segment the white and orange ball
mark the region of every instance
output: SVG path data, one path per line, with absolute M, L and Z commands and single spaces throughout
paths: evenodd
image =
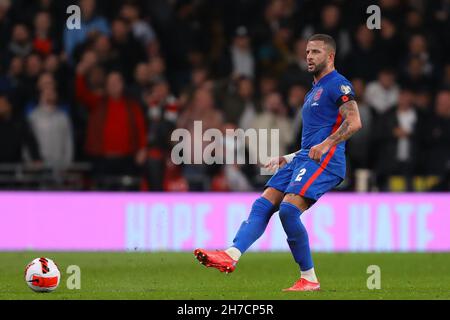
M 61 275 L 57 265 L 50 259 L 42 257 L 43 258 L 35 258 L 32 262 L 28 264 L 25 270 L 25 280 L 28 285 L 33 291 L 38 292 L 49 292 L 53 291 L 58 287 L 60 280 Z

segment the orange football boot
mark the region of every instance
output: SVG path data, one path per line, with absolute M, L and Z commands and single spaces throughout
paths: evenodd
M 300 278 L 293 286 L 289 288 L 283 289 L 283 291 L 319 291 L 320 289 L 320 283 L 318 282 L 311 282 L 303 278 Z
M 201 264 L 205 265 L 207 267 L 212 267 L 217 269 L 222 272 L 229 273 L 234 272 L 237 262 L 230 257 L 225 251 L 215 250 L 217 251 L 209 251 L 202 249 L 196 249 L 194 252 L 195 257 L 199 260 Z

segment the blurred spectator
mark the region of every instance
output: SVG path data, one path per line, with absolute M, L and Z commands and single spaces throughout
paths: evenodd
M 224 100 L 224 106 L 223 106 L 225 121 L 233 124 L 245 130 L 249 128 L 252 121 L 258 111 L 258 107 L 256 104 L 254 97 L 254 86 L 252 80 L 249 78 L 243 76 L 235 81 L 236 85 L 235 91 L 227 95 Z
M 224 179 L 224 191 L 248 192 L 253 190 L 252 184 L 247 176 L 245 175 L 244 170 L 250 166 L 242 164 L 225 164 L 223 167 L 223 171 L 220 177 Z M 224 148 L 224 152 L 229 152 L 229 150 L 233 150 L 234 154 L 236 154 L 236 157 L 240 157 L 244 158 L 246 155 L 245 143 L 237 143 L 234 133 L 237 128 L 234 124 L 225 124 L 223 128 L 224 136 L 223 146 Z
M 14 0 L 10 1 L 12 5 L 11 9 L 9 13 L 11 17 L 15 20 L 20 21 L 26 23 L 31 23 L 38 12 L 44 11 L 49 12 L 52 16 L 56 16 L 57 13 L 60 13 L 56 10 L 57 4 L 64 1 L 48 0 L 37 0 L 33 1 L 23 0 Z M 64 14 L 64 16 L 60 22 L 66 18 Z M 66 5 L 63 10 L 65 14 Z
M 416 110 L 417 116 L 416 133 L 416 141 L 417 147 L 420 152 L 417 152 L 414 171 L 418 174 L 425 175 L 423 174 L 428 174 L 427 166 L 428 158 L 428 154 L 430 130 L 429 125 L 430 125 L 430 121 L 434 122 L 435 120 L 431 120 L 433 112 L 432 103 L 432 96 L 429 91 L 424 89 L 420 89 L 420 91 L 414 91 L 414 105 Z
M 30 96 L 30 100 L 28 100 L 24 110 L 24 116 L 28 116 L 31 111 L 37 106 L 41 98 L 41 92 L 47 89 L 50 89 L 56 92 L 57 89 L 55 80 L 52 74 L 47 72 L 45 73 L 41 73 L 36 82 L 35 89 L 35 94 L 32 96 Z
M 127 20 L 131 27 L 133 37 L 139 41 L 145 49 L 150 51 L 153 44 L 157 42 L 157 38 L 156 34 L 154 30 L 148 22 L 141 18 L 140 14 L 140 10 L 138 6 L 132 3 L 125 3 L 121 9 L 121 17 Z
M 178 127 L 187 129 L 191 138 L 191 154 L 186 156 L 191 159 L 191 163 L 193 163 L 197 156 L 195 156 L 195 144 L 201 143 L 202 156 L 205 147 L 210 143 L 202 140 L 198 141 L 198 136 L 195 136 L 194 127 L 196 125 L 201 125 L 201 130 L 197 129 L 197 132 L 199 132 L 203 135 L 206 130 L 216 128 L 214 129 L 221 128 L 223 121 L 223 116 L 216 108 L 212 93 L 208 89 L 200 88 L 195 92 L 193 97 L 182 114 L 180 116 L 178 120 Z M 208 170 L 214 170 L 214 167 L 205 164 L 185 164 L 183 167 L 183 173 L 189 183 L 189 190 L 196 191 L 206 190 L 211 182 L 210 180 L 211 174 Z M 210 159 L 203 159 L 204 163 Z
M 33 47 L 34 51 L 35 51 L 43 56 L 46 56 L 52 53 L 55 49 L 55 45 L 53 39 L 54 39 L 51 34 L 51 29 L 52 23 L 50 13 L 43 11 L 36 14 L 34 21 L 34 32 Z
M 450 89 L 450 63 L 448 64 L 446 64 L 443 69 L 443 74 L 440 86 L 441 88 L 445 88 Z
M 192 69 L 190 73 L 190 83 L 186 85 L 182 88 L 180 96 L 180 100 L 183 105 L 188 103 L 188 101 L 195 93 L 198 89 L 202 88 L 211 87 L 210 82 L 211 78 L 209 69 L 205 66 L 199 66 Z
M 81 44 L 93 35 L 98 33 L 109 34 L 110 31 L 107 20 L 103 17 L 96 14 L 96 0 L 79 0 L 79 4 L 81 11 L 81 28 L 72 30 L 65 28 L 64 35 L 64 49 L 70 61 L 72 61 L 73 55 L 72 57 L 73 52 L 77 46 Z
M 145 90 L 149 87 L 151 83 L 150 74 L 150 69 L 148 63 L 142 62 L 136 66 L 134 73 L 134 82 L 129 89 L 130 95 L 137 101 L 144 103 L 144 94 Z
M 402 42 L 397 25 L 391 20 L 387 18 L 382 18 L 381 23 L 380 36 L 379 40 L 378 45 L 380 56 L 378 59 L 378 63 L 384 67 L 393 69 L 397 68 L 405 48 L 403 47 Z
M 170 158 L 167 158 L 165 164 L 164 179 L 163 186 L 163 190 L 169 192 L 185 192 L 189 191 L 189 186 L 188 182 L 182 173 L 182 167 L 174 164 Z
M 217 110 L 213 96 L 210 90 L 202 88 L 198 88 L 195 92 L 189 104 L 181 115 L 178 122 L 178 126 L 181 128 L 185 128 L 189 130 L 193 130 L 194 121 L 202 121 L 202 127 L 204 131 L 210 128 L 220 128 L 222 124 L 223 120 L 223 115 Z
M 41 89 L 40 99 L 37 107 L 31 113 L 28 118 L 32 129 L 37 140 L 44 164 L 54 169 L 58 170 L 67 168 L 71 163 L 73 159 L 73 135 L 69 117 L 66 113 L 59 109 L 57 102 L 57 95 L 55 88 L 49 87 Z
M 12 26 L 12 22 L 9 16 L 9 14 L 11 6 L 11 0 L 2 0 L 4 1 L 0 1 L 0 53 L 4 52 L 6 48 L 6 44 L 8 43 L 8 40 L 11 33 Z
M 13 118 L 11 105 L 6 96 L 0 96 L 0 163 L 21 163 L 25 160 L 24 151 L 26 151 L 33 164 L 37 166 L 41 166 L 41 157 L 36 139 L 28 123 L 21 118 Z
M 359 77 L 366 81 L 374 80 L 380 66 L 374 61 L 377 61 L 379 56 L 377 47 L 375 43 L 375 37 L 373 31 L 369 30 L 365 24 L 360 24 L 357 29 L 355 36 L 355 45 L 345 59 L 345 71 L 346 76 L 352 78 Z
M 250 154 L 253 154 L 254 159 L 263 160 L 258 158 L 258 152 L 260 147 L 263 146 L 267 147 L 266 151 L 270 154 L 272 146 L 272 142 L 270 138 L 271 130 L 279 130 L 279 141 L 276 141 L 277 145 L 275 148 L 280 156 L 286 154 L 289 146 L 295 137 L 292 136 L 292 126 L 291 122 L 287 116 L 287 110 L 279 93 L 271 93 L 266 96 L 263 101 L 263 112 L 254 119 L 251 127 L 258 131 L 261 129 L 267 129 L 267 136 L 259 136 L 258 145 L 248 145 Z
M 261 20 L 256 23 L 254 27 L 254 31 L 255 47 L 259 48 L 262 44 L 270 42 L 273 36 L 278 29 L 280 25 L 280 21 L 284 18 L 289 18 L 289 12 L 287 11 L 286 2 L 282 0 L 268 0 L 263 12 L 263 16 Z
M 4 73 L 2 72 L 0 72 L 0 94 L 8 94 L 12 89 L 12 85 L 13 85 L 10 77 Z
M 374 109 L 379 116 L 384 113 L 397 104 L 399 92 L 399 88 L 395 81 L 395 75 L 392 69 L 383 69 L 378 73 L 378 77 L 376 81 L 370 82 L 365 90 L 364 95 L 364 99 L 370 107 Z
M 89 116 L 90 112 L 88 108 L 81 108 L 77 105 L 71 109 L 71 114 L 72 118 L 75 144 L 75 157 L 76 161 L 88 161 L 92 160 L 90 156 L 86 154 L 86 142 L 87 126 L 89 122 Z M 104 68 L 96 64 L 87 71 L 85 76 L 86 78 L 86 83 L 92 93 L 95 95 L 101 96 L 105 94 L 106 73 Z M 74 94 L 73 89 L 71 94 Z
M 171 80 L 171 86 L 176 93 L 188 82 L 191 68 L 189 58 L 191 51 L 200 50 L 208 51 L 208 35 L 207 31 L 201 27 L 206 21 L 199 19 L 196 9 L 197 2 L 190 0 L 186 1 L 177 1 L 174 8 L 174 16 L 172 20 L 165 30 L 161 37 L 162 44 L 165 48 L 165 57 L 168 67 L 168 76 Z
M 290 62 L 292 58 L 291 45 L 293 34 L 289 19 L 283 18 L 278 22 L 278 26 L 274 32 L 272 38 L 268 39 L 266 42 L 259 46 L 257 54 L 259 68 L 265 72 L 268 72 L 278 76 L 283 74 Z
M 291 62 L 288 66 L 283 75 L 281 76 L 280 85 L 281 88 L 288 88 L 295 84 L 301 84 L 309 88 L 312 82 L 311 75 L 307 72 L 306 52 L 306 48 L 307 40 L 303 38 L 298 38 L 294 44 L 294 55 Z
M 146 54 L 141 43 L 136 40 L 130 31 L 130 27 L 125 19 L 116 18 L 112 23 L 112 33 L 111 38 L 112 48 L 115 52 L 114 67 L 115 70 L 120 70 L 123 75 L 124 73 L 126 82 L 131 82 L 133 77 L 133 71 L 138 63 L 146 60 Z
M 433 82 L 431 76 L 426 74 L 424 64 L 425 62 L 417 56 L 414 56 L 409 58 L 407 62 L 406 68 L 400 77 L 399 81 L 402 86 L 408 87 L 414 90 L 420 90 L 424 89 L 431 90 L 433 86 Z
M 333 4 L 327 4 L 322 8 L 320 16 L 320 23 L 314 26 L 312 25 L 307 26 L 303 32 L 302 37 L 307 39 L 314 34 L 318 33 L 322 33 L 327 34 L 331 36 L 335 39 L 338 48 L 336 56 L 338 60 L 343 59 L 349 52 L 351 48 L 350 36 L 346 30 L 341 28 L 340 22 L 341 16 L 341 10 L 337 5 Z
M 398 24 L 405 13 L 404 9 L 405 11 L 404 3 L 398 0 L 380 0 L 379 3 L 380 9 L 381 7 L 381 12 L 383 12 L 383 16 L 387 17 L 393 21 L 396 21 Z
M 375 153 L 370 149 L 373 145 L 372 138 L 374 126 L 373 115 L 369 106 L 364 99 L 365 84 L 363 80 L 355 77 L 352 82 L 355 93 L 355 99 L 358 104 L 358 107 L 362 124 L 362 128 L 355 134 L 352 137 L 347 144 L 348 156 L 352 167 L 350 171 L 354 173 L 356 169 L 367 169 L 372 167 L 371 156 Z M 355 176 L 351 176 L 351 181 L 355 183 Z
M 97 58 L 97 64 L 103 68 L 107 73 L 115 68 L 117 60 L 117 52 L 113 50 L 111 39 L 106 35 L 100 34 L 92 39 L 92 46 L 88 41 L 84 46 L 80 45 L 77 49 L 75 55 L 81 59 L 83 53 L 91 49 L 95 54 Z
M 409 39 L 408 48 L 409 49 L 408 54 L 409 57 L 414 57 L 419 59 L 421 63 L 421 69 L 422 67 L 421 73 L 432 78 L 433 73 L 435 72 L 435 68 L 427 40 L 424 35 L 420 34 L 415 34 Z
M 415 91 L 414 103 L 416 108 L 418 112 L 423 113 L 429 114 L 431 111 L 432 97 L 433 97 L 432 93 L 428 90 L 424 89 L 420 89 L 422 90 Z
M 61 59 L 60 55 L 52 54 L 46 56 L 43 62 L 43 72 L 48 72 L 52 74 L 56 82 L 56 89 L 57 87 L 59 101 L 66 103 L 73 99 L 73 88 L 72 83 L 73 75 L 73 71 L 67 63 L 67 62 Z
M 163 80 L 153 83 L 151 91 L 146 93 L 145 98 L 145 104 L 146 108 L 145 113 L 148 126 L 147 139 L 148 143 L 147 147 L 148 151 L 146 166 L 146 173 L 149 189 L 153 191 L 163 191 L 163 181 L 165 170 L 165 165 L 166 159 L 170 153 L 171 141 L 171 135 L 176 126 L 176 122 L 178 117 L 179 107 L 176 97 L 170 92 L 170 88 L 167 82 Z
M 293 84 L 295 85 L 290 86 L 288 91 L 287 98 L 288 116 L 290 117 L 294 117 L 297 113 L 303 104 L 305 95 L 306 95 L 308 91 L 307 88 L 302 85 L 298 84 Z
M 12 36 L 8 46 L 9 57 L 18 56 L 23 58 L 31 53 L 33 49 L 33 45 L 30 36 L 29 31 L 25 24 L 18 24 L 13 27 Z
M 434 1 L 426 1 L 426 9 L 425 11 L 428 18 L 427 22 L 431 28 L 431 31 L 437 39 L 435 40 L 442 45 L 442 52 L 448 52 L 450 49 L 450 40 L 448 36 L 450 33 L 450 15 L 449 4 L 448 0 L 438 0 Z M 446 58 L 446 62 L 450 62 L 447 56 Z
M 250 39 L 247 28 L 244 25 L 237 28 L 230 47 L 226 49 L 220 62 L 220 75 L 225 77 L 230 76 L 235 79 L 241 76 L 245 76 L 251 78 L 253 78 L 255 74 L 255 62 Z
M 20 81 L 20 77 L 23 75 L 24 69 L 24 60 L 21 58 L 16 56 L 11 60 L 8 72 L 8 77 L 9 77 L 12 84 L 16 84 Z
M 443 111 L 450 82 L 450 13 L 448 0 L 422 1 L 379 0 L 382 16 L 380 31 L 367 29 L 365 10 L 371 1 L 304 1 L 290 0 L 202 1 L 192 0 L 170 1 L 111 1 L 80 0 L 73 3 L 81 6 L 81 30 L 66 29 L 67 1 L 45 0 L 0 0 L 0 96 L 8 96 L 10 112 L 15 117 L 1 123 L 16 123 L 25 133 L 24 116 L 64 114 L 73 129 L 74 161 L 96 160 L 94 171 L 100 169 L 101 159 L 111 160 L 105 170 L 109 172 L 150 175 L 148 188 L 143 184 L 141 189 L 162 190 L 247 190 L 242 174 L 253 187 L 260 183 L 252 178 L 259 175 L 253 166 L 234 167 L 217 165 L 205 166 L 188 165 L 174 169 L 166 163 L 171 144 L 167 137 L 175 124 L 191 129 L 195 120 L 203 121 L 204 129 L 252 128 L 255 119 L 275 128 L 281 124 L 280 135 L 289 134 L 292 143 L 281 143 L 287 152 L 298 150 L 301 136 L 301 107 L 305 93 L 311 87 L 312 77 L 306 70 L 306 37 L 313 32 L 329 33 L 337 42 L 337 68 L 354 83 L 364 128 L 348 142 L 349 176 L 353 176 L 355 168 L 369 167 L 386 190 L 390 174 L 450 175 L 445 154 L 447 119 Z M 400 107 L 398 85 L 411 92 L 413 109 Z M 54 94 L 58 99 L 56 111 L 44 113 L 39 101 Z M 121 93 L 116 100 L 111 90 L 127 92 L 130 98 Z M 392 161 L 377 159 L 385 154 Z M 275 102 L 280 94 L 284 98 L 281 103 Z M 13 141 L 26 146 L 19 137 Z M 77 101 L 88 107 L 79 109 Z M 144 170 L 138 173 L 138 162 Z M 153 164 L 144 160 L 153 157 Z M 444 190 L 445 180 L 438 189 Z M 76 67 L 82 61 L 79 74 Z M 413 131 L 407 131 L 413 121 Z
M 119 175 L 137 175 L 137 166 L 142 166 L 146 158 L 146 132 L 144 120 L 141 109 L 135 102 L 124 96 L 124 84 L 122 76 L 116 72 L 109 73 L 107 77 L 105 93 L 99 94 L 92 91 L 87 85 L 85 76 L 88 70 L 96 64 L 96 58 L 94 52 L 87 52 L 77 67 L 76 82 L 76 94 L 78 101 L 86 107 L 90 112 L 87 132 L 86 153 L 94 159 L 94 171 L 98 176 Z
M 23 75 L 24 67 L 24 63 L 22 58 L 18 57 L 14 57 L 11 61 L 9 66 L 6 72 L 0 72 L 0 95 L 7 95 L 11 103 L 17 107 L 12 112 L 14 117 L 15 115 L 22 116 L 22 110 L 18 110 L 17 105 L 23 102 L 23 98 L 18 94 L 19 88 L 21 89 L 21 82 Z
M 277 78 L 271 74 L 266 73 L 268 74 L 262 74 L 259 78 L 257 94 L 260 103 L 264 100 L 266 96 L 272 93 L 274 93 L 278 91 L 279 84 Z
M 300 85 L 292 85 L 289 90 L 287 99 L 288 111 L 288 117 L 293 118 L 292 129 L 292 133 L 293 139 L 292 143 L 290 147 L 290 151 L 295 152 L 301 148 L 302 126 L 302 109 L 305 96 L 308 90 L 304 86 Z
M 23 117 L 24 115 L 26 106 L 28 102 L 32 101 L 37 102 L 38 98 L 37 84 L 40 74 L 43 69 L 42 61 L 38 54 L 30 54 L 24 61 L 24 71 L 22 75 L 18 77 L 17 86 L 11 97 L 14 107 L 15 107 L 13 111 L 16 116 Z
M 154 80 L 162 78 L 166 78 L 166 64 L 164 59 L 160 56 L 152 56 L 154 57 L 150 57 L 150 59 L 148 63 L 149 65 L 149 78 L 150 80 Z
M 103 95 L 105 90 L 106 76 L 105 70 L 101 67 L 97 65 L 92 66 L 88 71 L 87 69 L 86 79 L 89 87 L 92 92 L 97 95 Z
M 43 65 L 41 57 L 37 54 L 32 53 L 34 54 L 31 54 L 26 57 L 25 66 L 25 75 L 31 80 L 36 81 L 38 78 L 43 69 Z
M 44 72 L 46 73 L 41 73 L 37 81 L 36 87 L 39 92 L 42 93 L 43 90 L 47 89 L 51 89 L 56 91 L 57 86 L 55 80 L 52 74 L 48 72 Z M 43 96 L 39 97 L 42 98 L 42 97 Z
M 378 171 L 377 183 L 380 190 L 388 190 L 388 179 L 389 175 L 400 175 L 404 177 L 407 183 L 408 190 L 412 191 L 412 176 L 416 154 L 416 130 L 417 114 L 413 105 L 413 96 L 411 91 L 407 89 L 401 89 L 399 96 L 398 105 L 384 114 L 378 124 L 377 130 L 380 146 L 377 165 Z
M 444 90 L 439 92 L 438 91 L 433 115 L 429 120 L 428 132 L 426 137 L 428 146 L 426 154 L 427 154 L 427 166 L 428 172 L 442 177 L 448 169 L 450 164 L 450 90 Z
M 423 17 L 418 10 L 419 9 L 411 8 L 406 13 L 405 22 L 404 20 L 405 26 L 404 34 L 415 34 L 423 32 L 425 28 L 424 24 L 424 20 Z

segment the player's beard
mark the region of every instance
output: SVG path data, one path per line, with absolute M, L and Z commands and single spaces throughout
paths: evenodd
M 326 67 L 326 61 L 321 62 L 323 63 L 317 64 L 316 64 L 314 69 L 311 71 L 309 72 L 312 73 L 315 77 L 319 76 Z

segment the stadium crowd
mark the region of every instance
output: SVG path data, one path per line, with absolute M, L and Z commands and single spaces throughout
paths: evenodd
M 392 177 L 400 177 L 405 190 L 449 190 L 450 140 L 450 1 L 400 0 L 358 1 L 280 0 L 157 0 L 146 1 L 106 0 L 81 0 L 77 2 L 81 9 L 81 30 L 68 30 L 66 8 L 75 1 L 57 0 L 0 0 L 0 165 L 25 164 L 37 171 L 50 168 L 57 180 L 75 163 L 89 163 L 91 168 L 83 176 L 82 189 L 122 189 L 123 177 L 136 177 L 137 181 L 131 188 L 155 191 L 251 191 L 262 187 L 267 177 L 261 176 L 257 165 L 175 165 L 170 158 L 172 131 L 182 127 L 192 132 L 194 121 L 202 121 L 203 129 L 217 128 L 224 132 L 230 128 L 280 129 L 279 152 L 283 154 L 299 150 L 301 138 L 301 105 L 312 84 L 312 76 L 306 72 L 305 50 L 307 38 L 314 33 L 327 33 L 337 40 L 337 70 L 353 82 L 364 128 L 348 142 L 348 176 L 340 190 L 394 190 Z M 381 30 L 368 30 L 366 8 L 375 3 L 381 7 Z M 417 188 L 417 176 L 435 178 L 423 188 Z M 2 173 L 1 186 L 12 188 Z M 362 188 L 357 181 L 366 181 Z

